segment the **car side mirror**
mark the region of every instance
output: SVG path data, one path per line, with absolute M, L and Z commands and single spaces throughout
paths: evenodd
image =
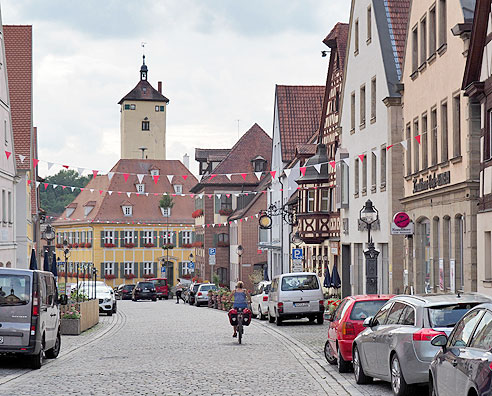
M 67 305 L 68 301 L 68 299 L 67 295 L 63 294 L 58 297 L 57 303 L 61 305 Z
M 370 328 L 374 326 L 375 325 L 372 316 L 371 316 L 367 318 L 363 321 L 363 327 L 368 328 L 368 327 Z
M 443 334 L 441 334 L 432 338 L 431 343 L 431 345 L 435 346 L 440 347 L 445 351 L 448 340 L 447 336 Z

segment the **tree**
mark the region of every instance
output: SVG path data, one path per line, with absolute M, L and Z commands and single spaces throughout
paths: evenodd
M 159 206 L 164 209 L 171 209 L 174 205 L 174 203 L 172 197 L 168 195 L 163 195 L 159 203 Z
M 90 180 L 90 177 L 80 176 L 75 170 L 63 170 L 54 175 L 46 177 L 45 181 L 51 184 L 46 190 L 42 187 L 40 187 L 40 194 L 41 208 L 45 210 L 49 216 L 58 216 L 62 214 L 66 206 L 72 202 L 77 197 L 81 190 L 75 188 L 73 192 L 71 188 L 67 188 L 63 189 L 61 186 L 84 188 Z M 55 189 L 52 185 L 54 184 L 59 186 Z

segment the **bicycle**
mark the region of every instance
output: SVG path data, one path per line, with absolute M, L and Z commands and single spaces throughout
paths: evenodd
M 237 328 L 238 339 L 238 343 L 241 344 L 242 343 L 243 327 L 243 311 L 242 307 L 237 309 L 238 313 L 237 317 L 238 321 Z

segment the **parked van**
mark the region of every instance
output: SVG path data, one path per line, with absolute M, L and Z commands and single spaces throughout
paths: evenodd
M 324 299 L 321 282 L 315 273 L 304 272 L 290 273 L 280 275 L 273 278 L 268 298 L 268 318 L 270 323 L 276 322 L 279 327 L 284 320 L 291 319 L 308 318 L 311 323 L 316 319 L 318 324 L 323 324 L 324 318 Z
M 59 297 L 54 277 L 51 272 L 38 271 L 4 268 L 0 268 L 0 355 L 24 355 L 28 357 L 32 368 L 39 369 L 43 362 L 44 357 L 51 358 L 56 358 L 59 353 L 61 344 L 59 304 L 66 304 L 68 298 L 64 295 Z

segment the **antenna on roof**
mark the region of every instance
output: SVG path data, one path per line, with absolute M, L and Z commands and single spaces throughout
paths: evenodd
M 239 119 L 235 120 L 237 121 L 237 125 L 238 139 L 240 138 L 240 121 Z

